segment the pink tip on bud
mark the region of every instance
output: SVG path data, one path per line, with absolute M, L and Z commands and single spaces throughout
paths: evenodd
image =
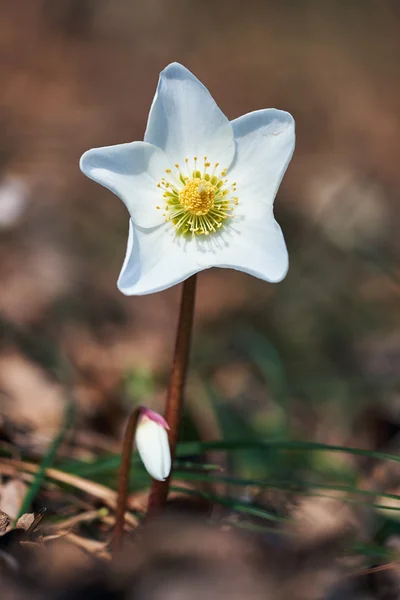
M 155 411 L 144 406 L 142 406 L 141 409 L 141 413 L 140 418 L 141 420 L 146 418 L 150 420 L 155 422 L 163 427 L 168 431 L 170 429 L 168 424 L 164 418 L 158 413 Z

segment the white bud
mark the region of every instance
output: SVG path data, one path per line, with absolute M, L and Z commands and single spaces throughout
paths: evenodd
M 167 432 L 168 426 L 164 419 L 157 413 L 145 408 L 140 416 L 135 438 L 137 450 L 146 469 L 153 479 L 164 481 L 168 476 L 171 469 L 171 458 Z

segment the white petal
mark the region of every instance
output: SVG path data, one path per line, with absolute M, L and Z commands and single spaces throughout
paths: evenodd
M 184 164 L 185 157 L 192 159 L 197 155 L 201 161 L 205 155 L 211 163 L 218 162 L 224 168 L 229 168 L 234 156 L 235 149 L 232 126 L 217 105 L 207 89 L 189 70 L 177 63 L 173 63 L 161 72 L 157 90 L 150 112 L 144 140 L 164 150 L 173 163 Z
M 163 222 L 162 211 L 155 208 L 163 205 L 162 191 L 156 186 L 165 173 L 165 169 L 170 166 L 165 155 L 160 149 L 145 142 L 133 142 L 112 146 L 92 149 L 84 153 L 80 161 L 80 168 L 85 175 L 104 186 L 119 196 L 126 206 L 134 222 L 143 227 L 152 227 Z
M 135 439 L 138 452 L 145 467 L 148 472 L 153 478 L 161 481 L 168 477 L 171 467 L 171 458 L 167 432 L 164 427 L 149 419 L 145 419 L 142 423 L 140 421 L 137 429 Z
M 235 211 L 237 217 L 233 223 L 222 230 L 218 234 L 211 236 L 213 244 L 205 246 L 203 255 L 199 255 L 198 260 L 203 267 L 214 266 L 224 268 L 230 268 L 245 272 L 258 278 L 271 282 L 281 281 L 286 275 L 288 270 L 288 255 L 282 232 L 273 215 L 272 207 L 258 206 L 258 210 L 248 214 Z
M 266 109 L 252 112 L 232 121 L 237 149 L 234 162 L 228 173 L 229 180 L 237 182 L 237 194 L 245 211 L 252 204 L 259 202 L 269 205 L 273 204 L 278 189 L 293 153 L 295 145 L 295 134 L 294 119 L 289 113 L 275 109 Z
M 267 281 L 276 282 L 284 278 L 288 269 L 288 255 L 282 232 L 273 215 L 273 203 L 280 183 L 293 153 L 295 141 L 294 121 L 290 114 L 276 109 L 268 109 L 250 113 L 232 122 L 237 146 L 235 160 L 228 173 L 229 181 L 236 181 L 239 203 L 234 212 L 235 217 L 230 224 L 226 224 L 219 234 L 212 236 L 212 243 L 204 246 L 203 255 L 199 255 L 198 262 L 203 266 L 227 267 L 243 271 Z
M 120 291 L 127 295 L 144 295 L 164 290 L 183 281 L 195 273 L 207 267 L 200 266 L 197 259 L 197 248 L 196 241 L 191 239 L 187 240 L 176 236 L 174 228 L 169 222 L 155 228 L 144 230 L 137 228 L 130 222 L 127 250 L 125 259 L 117 284 Z

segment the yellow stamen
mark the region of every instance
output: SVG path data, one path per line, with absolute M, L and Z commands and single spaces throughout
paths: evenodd
M 238 203 L 238 197 L 233 195 L 236 190 L 236 183 L 229 184 L 226 178 L 227 168 L 218 174 L 219 163 L 214 163 L 211 174 L 206 170 L 212 165 L 204 156 L 204 168 L 202 172 L 198 169 L 197 164 L 198 156 L 192 160 L 185 158 L 188 175 L 182 173 L 179 164 L 174 164 L 178 172 L 175 176 L 170 169 L 166 169 L 167 180 L 163 177 L 157 187 L 162 189 L 165 202 L 165 210 L 169 212 L 162 214 L 167 222 L 171 222 L 179 235 L 209 235 L 218 231 L 227 219 L 233 218 L 232 212 Z
M 214 200 L 216 189 L 209 181 L 196 177 L 187 183 L 179 194 L 179 199 L 183 207 L 188 211 L 195 215 L 203 215 L 207 214 L 214 204 Z

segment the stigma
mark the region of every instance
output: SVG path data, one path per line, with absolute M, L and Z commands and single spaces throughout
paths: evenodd
M 202 170 L 198 166 L 198 158 L 194 157 L 189 166 L 189 159 L 185 159 L 186 168 L 182 170 L 179 164 L 175 164 L 175 170 L 166 169 L 166 177 L 162 178 L 158 186 L 163 192 L 163 198 L 165 205 L 164 217 L 166 222 L 172 223 L 178 235 L 208 235 L 219 230 L 228 219 L 233 218 L 233 211 L 238 202 L 238 198 L 234 195 L 236 191 L 236 183 L 229 184 L 226 174 L 226 169 L 219 169 L 219 163 L 215 163 L 213 168 L 205 156 Z

